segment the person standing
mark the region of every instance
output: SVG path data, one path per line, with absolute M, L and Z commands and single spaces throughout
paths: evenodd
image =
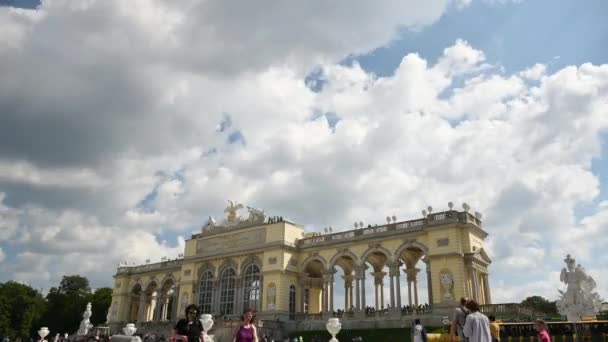
M 483 313 L 479 312 L 480 308 L 478 303 L 474 300 L 470 300 L 466 305 L 467 310 L 468 309 L 469 313 L 466 317 L 466 321 L 463 329 L 463 333 L 468 340 L 468 342 L 491 342 L 492 340 L 490 329 L 489 319 Z
M 174 329 L 176 334 L 175 341 L 184 342 L 199 342 L 203 339 L 202 335 L 203 329 L 202 324 L 199 319 L 199 312 L 198 307 L 194 304 L 189 304 L 185 310 L 186 318 L 180 319 L 177 323 Z
M 496 318 L 493 315 L 488 317 L 490 322 L 490 330 L 492 338 L 492 342 L 500 342 L 500 326 L 498 322 L 496 322 Z
M 425 329 L 421 324 L 420 319 L 415 319 L 414 323 L 413 334 L 413 342 L 427 342 L 427 334 Z
M 551 342 L 551 339 L 549 334 L 547 330 L 547 325 L 545 321 L 541 319 L 536 319 L 534 325 L 537 331 L 539 332 L 538 337 L 538 342 Z
M 455 342 L 455 336 L 458 336 L 461 342 L 466 342 L 466 339 L 463 333 L 463 329 L 465 324 L 468 313 L 468 309 L 466 307 L 468 300 L 465 296 L 460 299 L 460 307 L 455 308 L 452 319 L 450 334 L 451 338 L 451 342 Z
M 258 342 L 257 330 L 254 324 L 255 318 L 253 309 L 246 309 L 241 317 L 241 322 L 240 326 L 235 335 L 233 342 Z

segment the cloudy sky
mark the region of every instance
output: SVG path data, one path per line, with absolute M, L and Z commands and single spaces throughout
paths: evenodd
M 260 1 L 84 0 L 0 0 L 0 281 L 15 279 L 45 290 L 57 284 L 64 273 L 87 275 L 94 287 L 109 286 L 117 262 L 174 257 L 183 250 L 184 240 L 211 215 L 220 216 L 228 198 L 259 207 L 318 231 L 327 226 L 349 230 L 355 220 L 374 224 L 393 214 L 402 220 L 418 218 L 422 208 L 446 209 L 448 201 L 467 202 L 484 214 L 484 226 L 490 235 L 487 246 L 493 260 L 491 280 L 494 302 L 513 302 L 537 294 L 555 300 L 565 253 L 571 253 L 596 278 L 601 296 L 608 297 L 608 134 L 608 29 L 606 0 L 546 0 L 310 1 L 288 2 Z

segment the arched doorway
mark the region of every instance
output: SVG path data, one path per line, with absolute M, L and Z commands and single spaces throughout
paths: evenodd
M 144 317 L 143 321 L 153 321 L 155 317 L 154 316 L 155 311 L 157 307 L 159 299 L 158 285 L 155 281 L 151 281 L 146 287 L 145 292 L 144 290 L 145 298 Z
M 382 311 L 388 308 L 389 301 L 385 301 L 386 288 L 384 280 L 389 271 L 388 266 L 390 259 L 390 252 L 383 248 L 377 247 L 369 250 L 363 255 L 360 273 L 363 278 L 364 285 L 362 289 L 361 298 L 362 307 L 368 314 L 378 311 Z M 370 292 L 374 295 L 369 297 Z
M 160 298 L 158 308 L 156 315 L 157 319 L 162 321 L 171 320 L 174 318 L 174 311 L 176 290 L 175 288 L 176 286 L 175 281 L 172 277 L 165 279 L 161 287 L 160 294 Z
M 398 271 L 405 273 L 404 281 L 406 286 L 402 286 L 399 300 L 404 308 L 406 314 L 413 313 L 414 309 L 418 310 L 418 313 L 425 310 L 432 299 L 432 292 L 429 279 L 429 274 L 430 270 L 427 265 L 425 256 L 428 250 L 424 245 L 417 243 L 410 243 L 403 246 L 397 251 L 396 256 Z M 404 266 L 403 268 L 398 266 Z
M 324 291 L 324 287 L 325 283 L 324 276 L 326 276 L 326 269 L 324 260 L 320 258 L 312 258 L 304 262 L 300 281 L 303 289 L 302 294 L 302 312 L 314 314 L 322 312 L 326 307 L 326 291 Z
M 359 259 L 352 253 L 348 252 L 341 252 L 333 257 L 330 263 L 333 275 L 332 279 L 333 283 L 332 286 L 336 285 L 336 290 L 331 293 L 334 297 L 330 301 L 330 305 L 333 304 L 330 310 L 340 312 L 352 312 L 356 309 L 355 290 L 355 268 Z

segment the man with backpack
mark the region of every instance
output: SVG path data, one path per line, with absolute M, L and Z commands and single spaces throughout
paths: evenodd
M 466 322 L 466 318 L 469 312 L 466 306 L 467 302 L 469 301 L 468 298 L 462 297 L 460 300 L 460 307 L 455 308 L 452 319 L 450 334 L 451 338 L 450 342 L 455 342 L 455 336 L 458 336 L 461 342 L 466 342 L 467 340 L 463 332 L 464 326 Z

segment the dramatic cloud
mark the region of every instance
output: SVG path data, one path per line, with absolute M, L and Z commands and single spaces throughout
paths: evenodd
M 47 0 L 36 12 L 0 7 L 0 21 L 8 28 L 0 33 L 0 115 L 0 244 L 6 255 L 0 267 L 1 280 L 12 278 L 34 284 L 55 284 L 64 272 L 78 272 L 91 278 L 94 287 L 108 285 L 117 262 L 176 257 L 192 231 L 197 231 L 208 215 L 219 216 L 227 198 L 237 199 L 318 230 L 326 226 L 347 230 L 355 220 L 374 224 L 393 214 L 402 219 L 415 218 L 428 204 L 444 210 L 448 201 L 467 202 L 483 213 L 492 263 L 493 300 L 518 301 L 528 295 L 554 296 L 564 255 L 572 252 L 594 276 L 607 261 L 598 259 L 608 225 L 608 205 L 602 201 L 590 216 L 578 221 L 574 210 L 581 204 L 593 206 L 599 194 L 599 181 L 591 170 L 591 160 L 600 156 L 601 135 L 608 127 L 608 65 L 581 64 L 550 71 L 541 63 L 508 75 L 463 39 L 456 41 L 435 61 L 413 53 L 405 55 L 392 75 L 380 78 L 356 64 L 338 63 L 347 56 L 361 54 L 390 42 L 402 28 L 416 29 L 437 19 L 446 10 L 447 2 L 428 2 L 423 9 L 411 2 L 396 1 L 355 7 L 350 3 L 251 6 L 230 2 L 189 1 L 177 8 L 171 1 L 138 2 L 102 1 L 76 2 Z M 608 296 L 607 279 L 597 276 L 603 296 Z

